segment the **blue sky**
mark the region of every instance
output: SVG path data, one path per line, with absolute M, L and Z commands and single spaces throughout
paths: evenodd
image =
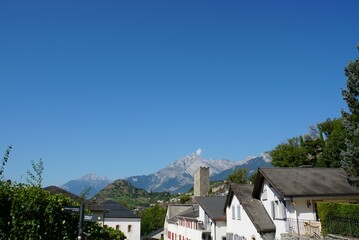
M 338 1 L 324 0 L 312 1 L 141 1 L 36 1 L 0 1 L 0 111 L 0 149 L 3 153 L 10 144 L 14 146 L 9 162 L 5 169 L 5 177 L 17 181 L 24 180 L 33 160 L 43 159 L 44 165 L 44 185 L 59 185 L 88 173 L 94 173 L 114 179 L 155 172 L 181 157 L 202 148 L 204 158 L 238 160 L 270 150 L 288 138 L 307 133 L 310 126 L 330 118 L 340 117 L 340 109 L 346 107 L 339 90 L 345 86 L 344 68 L 350 60 L 359 56 L 355 46 L 359 43 L 359 0 Z

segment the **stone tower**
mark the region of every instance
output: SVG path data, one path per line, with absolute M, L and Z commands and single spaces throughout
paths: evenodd
M 194 176 L 194 196 L 207 196 L 210 188 L 210 174 L 209 167 L 200 167 L 195 171 Z

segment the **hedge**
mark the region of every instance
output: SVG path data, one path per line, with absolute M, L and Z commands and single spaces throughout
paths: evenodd
M 322 226 L 322 234 L 326 236 L 328 234 L 336 234 L 344 236 L 359 236 L 359 204 L 340 203 L 328 202 L 318 202 L 318 212 L 319 216 Z

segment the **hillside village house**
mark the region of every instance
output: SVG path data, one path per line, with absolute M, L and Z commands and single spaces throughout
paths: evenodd
M 122 231 L 126 236 L 128 240 L 136 240 L 140 239 L 141 223 L 141 218 L 133 213 L 128 209 L 122 205 L 116 202 L 109 200 L 98 204 L 94 204 L 91 200 L 85 200 L 85 207 L 95 214 L 98 214 L 102 216 L 98 222 L 103 225 Z M 67 196 L 75 201 L 80 202 L 84 200 L 80 197 L 67 191 L 55 186 L 50 186 L 43 189 L 46 191 L 53 194 L 61 194 Z
M 223 210 L 223 208 L 227 197 L 195 197 L 198 204 L 188 205 L 186 207 L 183 211 L 174 216 L 170 217 L 170 212 L 182 205 L 169 206 L 167 212 L 165 223 L 165 239 L 174 240 L 194 240 L 198 239 L 213 240 L 221 240 L 226 239 L 226 219 Z
M 166 214 L 164 230 L 165 230 L 164 239 L 175 240 L 179 240 L 186 239 L 184 240 L 195 239 L 202 239 L 198 232 L 196 230 L 201 227 L 198 221 L 199 212 L 199 208 L 197 204 L 192 205 L 186 205 L 182 206 L 178 205 L 172 205 L 168 206 L 167 212 Z M 177 214 L 173 215 L 170 213 L 178 212 Z M 179 212 L 179 210 L 183 210 Z
M 225 206 L 227 225 L 227 240 L 231 240 L 248 239 L 252 240 L 265 239 L 274 239 L 276 230 L 276 227 L 261 201 L 258 199 L 253 199 L 252 195 L 253 189 L 253 185 L 241 184 L 232 184 L 229 190 Z
M 139 240 L 141 236 L 141 218 L 136 215 L 131 211 L 119 203 L 109 200 L 104 202 L 103 202 L 98 205 L 101 209 L 105 211 L 103 219 L 101 223 L 106 226 L 122 231 L 126 236 L 128 240 Z
M 348 181 L 346 172 L 342 169 L 330 168 L 263 168 L 258 171 L 257 180 L 252 193 L 253 198 L 261 201 L 266 211 L 271 217 L 276 228 L 275 238 L 280 239 L 281 234 L 285 233 L 294 232 L 301 235 L 315 235 L 321 233 L 320 224 L 317 209 L 317 203 L 323 201 L 338 202 L 359 203 L 359 189 L 350 185 Z
M 258 172 L 256 185 L 245 185 L 231 184 L 228 194 L 224 202 L 221 197 L 196 197 L 198 205 L 177 205 L 168 207 L 165 223 L 165 239 L 176 240 L 193 240 L 200 239 L 223 240 L 237 240 L 280 239 L 283 234 L 292 234 L 307 235 L 317 237 L 322 230 L 317 211 L 317 203 L 322 201 L 355 203 L 359 203 L 359 189 L 349 185 L 346 172 L 342 169 L 326 168 L 260 168 Z M 224 221 L 221 217 L 226 217 Z
M 198 230 L 202 232 L 202 239 L 220 240 L 224 240 L 226 236 L 226 217 L 223 210 L 226 200 L 226 196 L 220 196 L 216 197 L 197 197 L 195 198 L 199 205 L 199 215 L 200 229 Z

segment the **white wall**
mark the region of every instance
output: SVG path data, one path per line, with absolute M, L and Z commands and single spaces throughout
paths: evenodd
M 228 208 L 228 205 L 226 210 L 227 216 L 227 232 L 236 235 L 243 237 L 250 240 L 254 237 L 256 240 L 261 239 L 260 235 L 257 231 L 252 222 L 243 208 L 240 204 L 236 196 L 233 196 L 232 202 Z M 240 220 L 237 219 L 237 206 L 240 206 Z M 235 208 L 235 215 L 233 220 L 232 215 L 232 209 L 233 205 Z
M 223 237 L 226 237 L 227 229 L 227 225 L 226 221 L 216 221 L 213 225 L 212 223 L 211 233 L 212 239 L 215 240 L 222 240 Z
M 104 225 L 106 225 L 115 229 L 118 224 L 119 226 L 119 230 L 123 232 L 126 236 L 128 240 L 136 240 L 140 239 L 141 235 L 141 228 L 140 219 L 126 218 L 105 218 Z M 128 232 L 129 229 L 129 225 L 131 225 L 131 230 L 132 231 Z
M 180 235 L 185 237 L 185 239 L 194 240 L 196 240 L 201 239 L 202 233 L 201 231 L 194 229 L 184 227 L 177 224 L 168 223 L 167 226 L 167 232 L 165 232 L 164 240 L 165 239 L 169 239 L 168 236 L 168 232 L 174 233 L 175 239 L 179 239 L 179 237 Z M 172 235 L 171 236 L 172 238 Z
M 260 195 L 260 199 L 269 215 L 272 219 L 276 227 L 276 239 L 280 239 L 280 234 L 286 232 L 286 220 L 274 219 L 273 220 L 272 206 L 272 202 L 280 199 L 278 198 L 279 194 L 275 191 L 275 189 L 269 187 L 267 180 L 264 180 L 261 191 Z M 266 192 L 266 199 L 263 198 L 263 192 Z M 288 207 L 288 203 L 291 204 L 287 200 L 286 204 Z

